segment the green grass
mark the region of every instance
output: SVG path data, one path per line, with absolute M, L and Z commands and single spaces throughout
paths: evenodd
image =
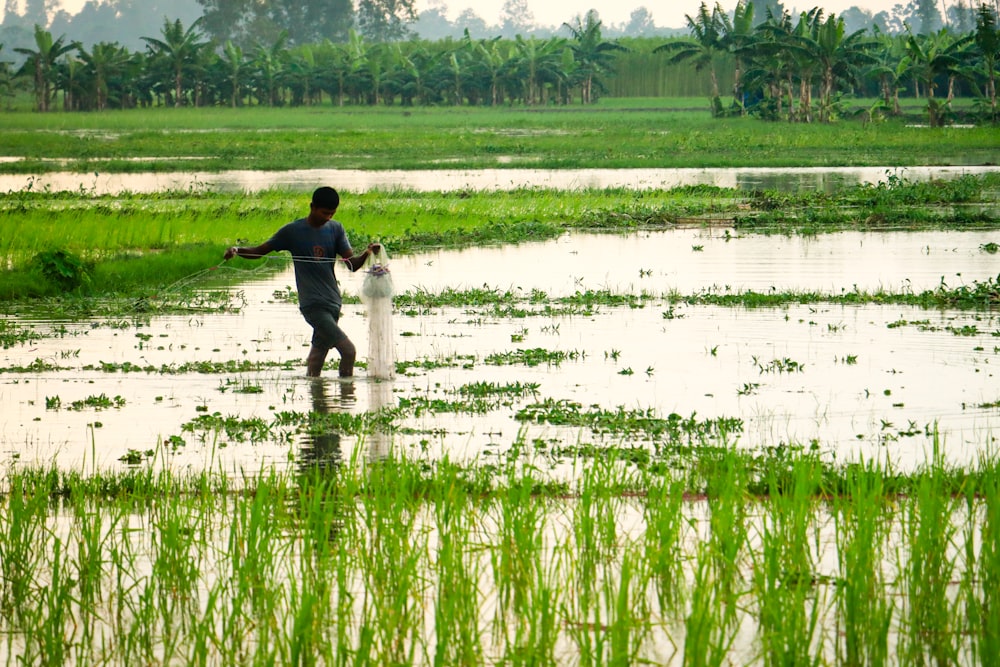
M 568 230 L 613 232 L 668 228 L 677 224 L 731 224 L 734 233 L 818 233 L 848 229 L 916 228 L 989 229 L 997 227 L 996 204 L 1000 190 L 1000 176 L 986 175 L 931 183 L 913 182 L 891 175 L 884 184 L 852 186 L 836 194 L 751 192 L 700 186 L 642 192 L 618 188 L 566 192 L 530 189 L 501 192 L 416 192 L 395 190 L 345 194 L 338 216 L 349 229 L 353 245 L 360 247 L 377 238 L 400 255 L 433 248 L 535 241 L 552 238 Z M 279 225 L 304 214 L 308 207 L 308 195 L 270 189 L 247 198 L 208 192 L 175 192 L 92 196 L 84 193 L 19 192 L 0 200 L 0 226 L 17 232 L 0 236 L 0 254 L 9 268 L 0 274 L 0 302 L 59 296 L 62 309 L 75 298 L 117 297 L 129 304 L 168 300 L 192 308 L 190 286 L 230 285 L 259 271 L 278 270 L 286 260 L 276 258 L 258 262 L 235 260 L 222 265 L 222 252 L 229 245 L 257 243 L 269 237 Z M 413 295 L 399 303 L 407 308 L 428 307 L 447 299 L 447 295 Z M 583 294 L 563 306 L 584 308 L 609 301 L 604 296 Z M 483 290 L 482 300 L 499 308 L 511 300 L 493 290 Z M 640 307 L 643 296 L 621 295 L 622 301 Z M 702 295 L 703 301 L 731 299 L 734 295 Z
M 23 157 L 21 161 L 0 163 L 0 172 L 28 174 L 64 170 L 92 173 L 245 169 L 280 170 L 304 168 L 412 169 L 505 167 L 578 168 L 789 166 L 975 165 L 994 161 L 1000 145 L 997 132 L 992 127 L 931 129 L 907 126 L 905 120 L 871 124 L 852 119 L 828 125 L 769 123 L 750 118 L 711 119 L 700 107 L 702 100 L 621 99 L 603 100 L 593 107 L 511 108 L 354 108 L 314 107 L 279 109 L 143 109 L 88 114 L 56 112 L 4 114 L 4 156 Z
M 731 446 L 744 422 L 546 399 L 532 383 L 479 383 L 400 398 L 390 407 L 360 414 L 277 411 L 266 417 L 227 416 L 204 404 L 153 452 L 128 451 L 123 472 L 10 466 L 0 477 L 0 662 L 23 664 L 552 664 L 568 653 L 580 664 L 729 664 L 882 664 L 897 648 L 907 662 L 980 663 L 1000 647 L 1000 475 L 995 458 L 952 469 L 936 458 L 906 474 L 886 464 L 829 462 L 808 445 L 787 444 L 750 451 Z M 0 298 L 6 310 L 44 309 L 50 317 L 143 315 L 161 310 L 239 308 L 238 295 L 206 302 L 190 288 L 216 284 L 230 288 L 254 273 L 286 266 L 286 260 L 220 262 L 225 246 L 259 241 L 307 208 L 303 195 L 269 190 L 251 198 L 198 192 L 103 196 L 86 193 L 13 192 L 0 201 L 1 242 Z M 377 238 L 398 252 L 554 238 L 568 229 L 615 232 L 725 218 L 734 233 L 806 233 L 879 227 L 996 228 L 997 178 L 968 178 L 951 183 L 909 183 L 896 179 L 835 194 L 790 195 L 695 188 L 662 191 L 348 192 L 340 215 L 357 247 Z M 160 137 L 185 127 L 206 155 L 231 140 L 233 164 L 281 138 L 309 151 L 330 150 L 336 136 L 347 151 L 361 151 L 360 139 L 412 133 L 368 150 L 398 150 L 407 166 L 430 157 L 416 155 L 424 139 L 466 160 L 462 113 L 422 113 L 377 109 L 364 132 L 334 125 L 359 118 L 295 110 L 233 117 L 245 127 L 214 133 L 223 116 L 158 110 L 143 114 L 12 115 L 26 151 L 60 136 L 70 152 L 181 150 Z M 516 420 L 599 434 L 617 446 L 516 441 L 481 460 L 461 463 L 423 454 L 236 473 L 214 469 L 189 474 L 161 468 L 169 450 L 196 441 L 212 448 L 334 434 L 359 438 L 386 435 L 414 415 L 456 412 L 472 415 L 517 405 Z M 543 293 L 483 288 L 397 294 L 396 305 L 407 316 L 458 304 L 476 313 L 586 313 L 603 306 L 669 309 L 675 304 L 764 306 L 821 301 L 993 309 L 1000 290 L 993 279 L 918 293 L 619 294 L 603 289 L 555 299 Z M 464 119 L 515 126 L 518 132 L 486 131 L 498 150 L 521 143 L 528 157 L 551 150 L 586 165 L 600 150 L 593 127 L 579 138 L 549 130 L 575 126 L 580 112 L 475 111 Z M 836 141 L 828 129 L 758 125 L 731 158 L 749 163 L 773 126 L 786 153 L 795 158 L 794 142 L 813 147 L 813 159 L 838 159 Z M 560 364 L 582 354 L 529 347 L 481 359 L 461 356 L 399 361 L 396 371 L 445 366 Z M 104 362 L 83 368 L 107 373 L 232 374 L 298 365 L 295 361 L 237 361 L 150 366 Z M 683 127 L 695 161 L 746 130 L 740 123 L 697 125 L 680 114 L 666 136 Z M 617 114 L 607 103 L 608 137 L 637 149 L 661 114 L 652 110 Z M 34 131 L 118 122 L 127 139 L 97 139 Z M 78 404 L 46 396 L 50 409 L 111 410 L 125 400 L 94 392 Z M 837 126 L 838 130 L 869 132 L 875 155 L 913 128 Z M 0 340 L 6 348 L 39 340 L 35 330 L 0 320 Z M 761 374 L 801 371 L 794 358 L 753 358 Z M 43 357 L 0 374 L 59 370 Z M 956 129 L 935 134 L 940 151 L 961 150 Z M 219 392 L 256 393 L 259 384 L 220 382 Z M 926 160 L 931 148 L 917 136 L 914 158 Z M 278 129 L 254 147 L 268 122 Z M 997 139 L 977 135 L 988 149 Z
M 515 443 L 508 458 L 489 464 L 390 458 L 323 468 L 232 477 L 217 471 L 184 473 L 155 470 L 155 458 L 125 472 L 9 469 L 0 491 L 1 655 L 11 662 L 96 661 L 111 665 L 174 661 L 215 664 L 354 662 L 409 664 L 421 660 L 468 664 L 553 662 L 564 650 L 593 663 L 661 662 L 673 654 L 683 664 L 724 664 L 727 656 L 762 664 L 854 664 L 884 661 L 888 646 L 898 646 L 909 660 L 966 662 L 995 648 L 998 611 L 995 602 L 998 467 L 991 459 L 957 470 L 937 461 L 905 474 L 872 462 L 833 464 L 813 454 L 708 448 L 691 451 L 685 467 L 631 467 L 609 459 L 567 461 L 576 471 L 570 485 L 547 484 L 547 474 L 528 462 L 525 443 Z

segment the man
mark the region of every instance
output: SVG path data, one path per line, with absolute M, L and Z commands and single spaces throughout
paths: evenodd
M 235 256 L 256 260 L 274 251 L 289 251 L 293 259 L 300 311 L 313 330 L 311 348 L 307 358 L 307 375 L 313 377 L 320 375 L 329 350 L 336 347 L 340 355 L 339 372 L 340 377 L 352 377 L 357 349 L 338 324 L 342 306 L 342 300 L 334 269 L 337 256 L 343 259 L 353 273 L 362 267 L 369 256 L 379 251 L 379 244 L 370 244 L 362 254 L 355 256 L 343 226 L 333 219 L 340 202 L 339 194 L 332 187 L 320 187 L 314 191 L 308 216 L 284 225 L 267 241 L 255 247 L 229 247 L 224 254 L 225 261 Z

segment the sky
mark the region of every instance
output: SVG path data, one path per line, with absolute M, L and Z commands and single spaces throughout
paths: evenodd
M 680 28 L 686 26 L 685 15 L 693 15 L 698 11 L 701 0 L 602 0 L 526 0 L 536 24 L 558 26 L 595 8 L 605 26 L 626 23 L 635 9 L 644 6 L 652 16 L 654 22 L 658 27 Z M 889 11 L 896 4 L 906 4 L 906 0 L 782 0 L 785 7 L 791 10 L 805 11 L 817 6 L 821 7 L 828 13 L 837 13 L 852 6 L 856 6 L 872 12 Z M 433 6 L 446 5 L 449 19 L 454 19 L 465 7 L 470 7 L 489 24 L 497 24 L 505 0 L 417 0 L 418 11 Z M 719 0 L 719 4 L 727 11 L 731 11 L 737 4 L 737 0 Z M 705 0 L 710 8 L 715 6 L 715 0 Z
M 645 6 L 652 16 L 655 24 L 660 27 L 677 28 L 686 27 L 685 14 L 696 14 L 700 4 L 700 0 L 607 0 L 526 0 L 536 24 L 556 27 L 591 9 L 596 9 L 604 25 L 613 25 L 627 22 L 634 9 Z M 465 8 L 470 7 L 490 25 L 497 25 L 505 0 L 417 0 L 416 5 L 418 12 L 433 7 L 445 7 L 447 16 L 453 21 Z M 874 13 L 890 10 L 896 4 L 905 4 L 905 0 L 783 0 L 784 6 L 791 10 L 804 11 L 820 5 L 827 13 L 838 13 L 852 6 L 860 7 Z M 87 0 L 61 0 L 60 6 L 72 15 L 79 12 Z M 737 0 L 720 0 L 721 6 L 728 11 L 735 7 Z M 705 0 L 709 7 L 715 6 L 714 0 Z

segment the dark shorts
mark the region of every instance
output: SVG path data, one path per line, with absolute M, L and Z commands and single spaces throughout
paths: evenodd
M 340 314 L 340 308 L 335 306 L 312 306 L 299 309 L 307 323 L 313 327 L 312 345 L 321 348 L 328 350 L 335 347 L 348 337 L 338 325 Z

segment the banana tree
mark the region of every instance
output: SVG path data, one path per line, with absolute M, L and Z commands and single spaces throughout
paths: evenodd
M 615 42 L 602 39 L 601 23 L 595 10 L 589 10 L 584 20 L 577 17 L 575 24 L 564 23 L 563 26 L 569 29 L 572 35 L 569 45 L 572 52 L 580 87 L 581 103 L 588 104 L 594 101 L 593 89 L 596 81 L 600 84 L 599 77 L 610 70 L 616 52 L 628 51 L 626 48 Z
M 711 104 L 712 115 L 716 117 L 722 115 L 722 106 L 719 91 L 719 85 L 714 63 L 715 59 L 727 50 L 723 40 L 724 25 L 723 17 L 728 16 L 719 4 L 710 12 L 703 1 L 695 18 L 687 14 L 685 18 L 694 38 L 668 42 L 655 48 L 652 53 L 668 53 L 668 62 L 672 64 L 690 61 L 698 72 L 708 68 L 710 74 L 712 95 Z
M 140 38 L 146 42 L 151 61 L 162 64 L 170 73 L 173 85 L 173 102 L 175 107 L 181 106 L 184 99 L 184 80 L 187 75 L 195 76 L 201 60 L 201 52 L 211 44 L 203 38 L 201 27 L 204 19 L 202 15 L 185 30 L 179 18 L 172 22 L 166 19 L 161 30 L 161 38 L 145 37 Z
M 58 74 L 57 69 L 57 63 L 60 57 L 78 48 L 78 44 L 74 42 L 65 42 L 65 35 L 54 40 L 51 33 L 37 24 L 34 31 L 35 49 L 23 47 L 15 47 L 14 51 L 27 57 L 17 75 L 30 76 L 33 82 L 36 104 L 36 110 L 43 112 L 50 110 Z
M 224 71 L 229 92 L 229 105 L 234 108 L 240 105 L 243 98 L 243 90 L 250 71 L 250 65 L 245 56 L 242 48 L 231 40 L 227 40 L 223 46 L 219 61 Z
M 802 45 L 822 10 L 816 8 L 800 15 L 797 22 L 793 23 L 791 15 L 787 11 L 777 18 L 768 10 L 768 19 L 756 27 L 754 39 L 749 47 L 755 64 L 751 78 L 758 83 L 766 81 L 771 90 L 771 97 L 777 100 L 777 117 L 782 115 L 782 100 L 787 99 L 787 117 L 789 121 L 799 120 L 808 122 L 812 118 L 811 95 L 813 79 L 817 63 Z M 797 84 L 798 90 L 798 109 L 794 103 L 794 92 Z
M 451 103 L 457 106 L 461 106 L 464 96 L 463 97 L 464 84 L 463 79 L 465 72 L 465 64 L 467 57 L 463 51 L 455 51 L 448 53 L 445 59 L 445 64 L 449 74 L 448 97 Z
M 899 91 L 904 86 L 903 82 L 908 74 L 908 65 L 904 60 L 904 42 L 899 37 L 880 32 L 876 27 L 875 31 L 877 46 L 874 52 L 875 61 L 869 66 L 867 76 L 878 81 L 880 93 L 882 100 L 881 104 L 882 108 L 893 116 L 901 115 L 901 106 L 899 100 Z
M 381 105 L 385 100 L 385 89 L 387 82 L 390 77 L 392 65 L 388 58 L 385 43 L 375 43 L 367 51 L 366 56 L 357 73 L 356 82 L 358 94 L 367 104 L 374 106 Z
M 997 17 L 993 10 L 985 4 L 981 4 L 978 11 L 975 35 L 974 39 L 986 78 L 985 95 L 990 107 L 990 116 L 995 122 L 998 117 L 996 75 L 997 69 L 1000 64 L 1000 32 L 998 32 Z
M 833 96 L 839 82 L 855 86 L 860 80 L 862 66 L 874 63 L 876 58 L 870 53 L 875 43 L 865 36 L 866 31 L 862 29 L 847 35 L 843 19 L 831 14 L 824 22 L 821 17 L 809 22 L 804 30 L 792 35 L 789 47 L 801 56 L 802 60 L 816 63 L 819 70 L 820 96 L 819 118 L 820 122 L 829 122 L 833 116 Z
M 75 57 L 66 57 L 56 64 L 57 80 L 57 88 L 63 91 L 63 110 L 68 111 L 80 110 L 83 106 L 87 96 L 85 91 L 87 76 L 83 62 Z
M 282 31 L 276 40 L 270 45 L 259 44 L 252 62 L 254 74 L 255 93 L 259 102 L 271 107 L 278 106 L 284 102 L 283 89 L 284 79 L 287 73 L 287 64 L 288 52 L 285 47 L 288 37 L 287 31 Z
M 500 36 L 490 39 L 484 39 L 477 42 L 474 50 L 473 69 L 478 75 L 478 79 L 484 82 L 489 94 L 489 102 L 491 106 L 499 105 L 503 98 L 503 80 L 509 58 L 501 51 Z M 469 34 L 466 30 L 466 39 L 469 39 Z
M 815 36 L 819 31 L 819 27 L 822 23 L 823 10 L 817 7 L 801 14 L 794 30 L 784 39 L 784 47 L 789 50 L 793 61 L 796 66 L 799 85 L 799 108 L 798 119 L 803 122 L 811 122 L 813 118 L 812 94 L 817 70 L 820 69 L 820 63 L 814 52 L 818 49 Z
M 547 101 L 546 88 L 557 84 L 561 76 L 562 52 L 566 45 L 566 39 L 554 37 L 544 40 L 533 37 L 526 39 L 519 35 L 515 39 L 515 55 L 509 75 L 520 76 L 525 84 L 523 102 L 528 105 L 543 104 Z
M 11 67 L 11 61 L 0 60 L 0 97 L 12 98 L 14 94 L 14 73 Z M 2 53 L 4 44 L 0 44 L 0 53 Z
M 79 51 L 79 56 L 89 77 L 91 89 L 89 93 L 92 99 L 92 104 L 86 105 L 99 111 L 107 109 L 109 105 L 110 82 L 118 79 L 128 66 L 131 56 L 127 48 L 123 47 L 116 42 L 99 42 L 88 51 L 80 46 Z
M 784 117 L 786 104 L 788 108 L 788 119 L 791 120 L 793 111 L 792 88 L 794 61 L 787 49 L 784 48 L 784 37 L 791 33 L 793 29 L 790 16 L 787 12 L 777 17 L 767 8 L 767 17 L 764 22 L 755 27 L 752 35 L 733 48 L 735 55 L 742 61 L 747 63 L 747 67 L 741 76 L 741 86 L 747 90 L 761 91 L 763 99 L 758 107 L 758 113 L 771 121 Z
M 973 38 L 972 34 L 956 40 L 946 29 L 927 35 L 907 34 L 905 62 L 919 83 L 923 86 L 927 99 L 928 122 L 931 127 L 938 127 L 944 123 L 944 107 L 950 102 L 955 78 L 959 76 L 963 65 L 968 55 L 967 47 Z M 943 106 L 935 96 L 938 80 L 942 76 L 947 78 L 949 88 L 948 99 Z
M 357 104 L 358 100 L 358 75 L 367 59 L 367 46 L 362 36 L 352 28 L 345 43 L 336 43 L 326 40 L 316 49 L 315 56 L 320 73 L 319 83 L 337 106 L 343 106 L 348 98 Z
M 287 80 L 292 93 L 292 104 L 297 105 L 311 105 L 315 100 L 317 92 L 322 90 L 319 80 L 319 68 L 316 60 L 314 48 L 310 45 L 302 45 L 292 50 L 289 55 L 287 63 Z
M 733 17 L 730 22 L 728 15 L 723 14 L 720 18 L 723 28 L 723 33 L 720 39 L 721 44 L 729 51 L 734 54 L 735 66 L 733 81 L 733 104 L 740 109 L 740 115 L 746 115 L 746 106 L 742 79 L 745 63 L 744 59 L 741 55 L 745 47 L 753 41 L 754 33 L 754 3 L 743 0 L 739 0 L 734 10 Z
M 422 45 L 410 44 L 406 51 L 400 43 L 395 43 L 389 54 L 391 69 L 388 83 L 394 93 L 398 93 L 403 104 L 408 105 L 416 104 L 427 105 L 438 99 L 437 89 L 450 85 L 450 81 L 440 81 L 447 70 L 441 65 L 446 56 L 445 52 L 432 53 Z

